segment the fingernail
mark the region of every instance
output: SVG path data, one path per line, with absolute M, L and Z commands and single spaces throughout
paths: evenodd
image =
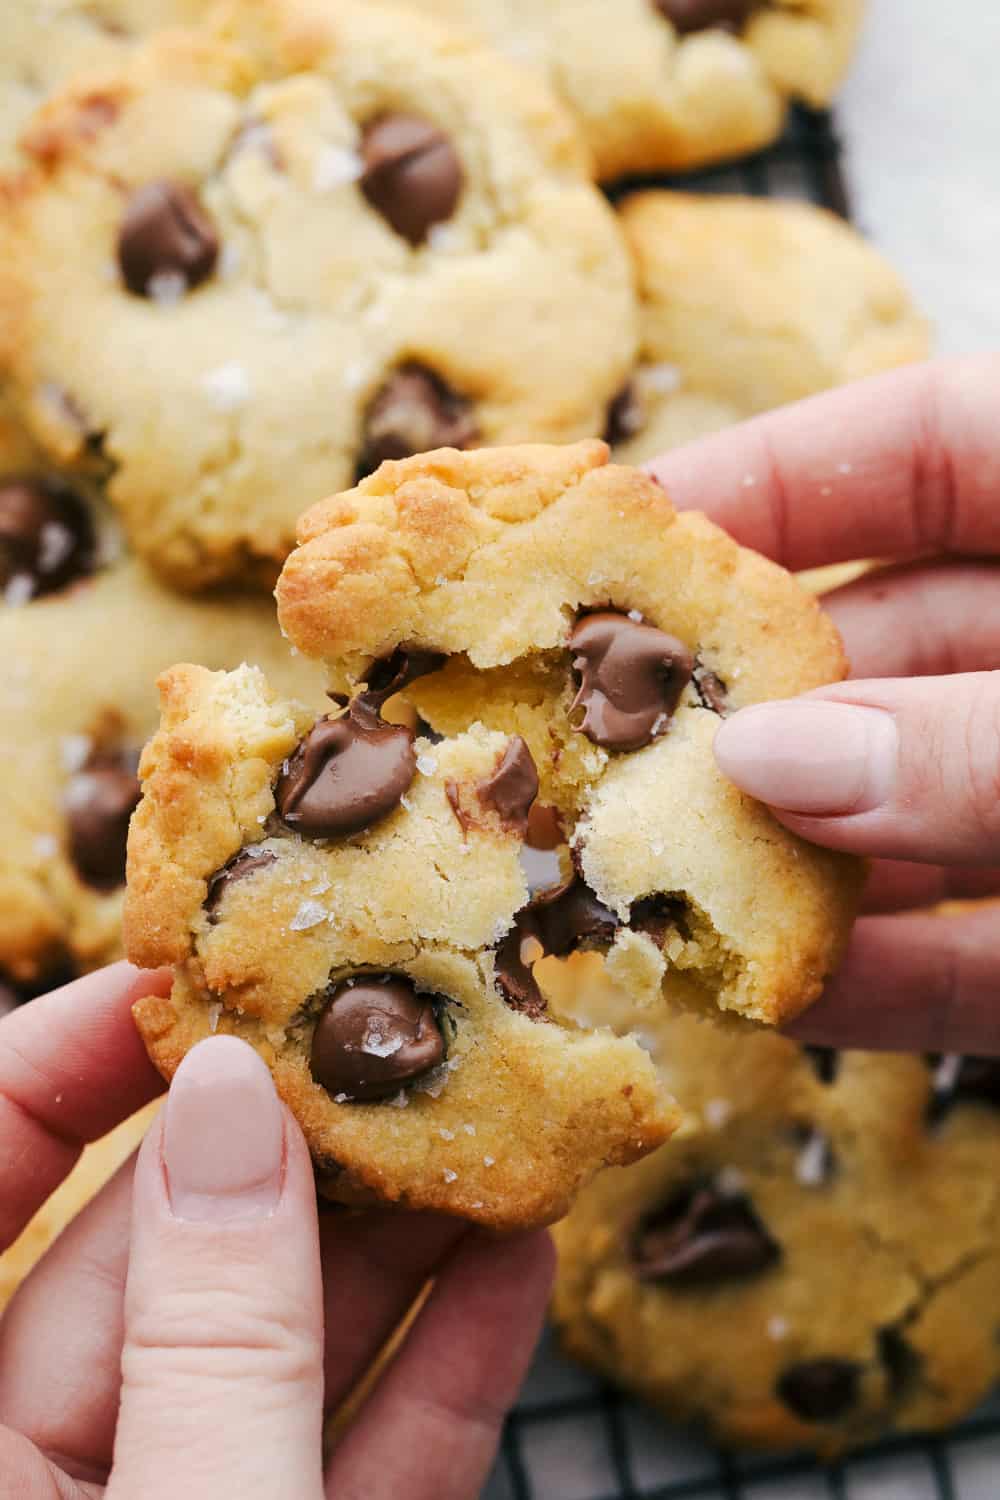
M 784 811 L 813 816 L 843 816 L 870 811 L 888 801 L 895 780 L 898 754 L 898 735 L 894 717 L 880 709 L 836 702 L 799 699 L 758 705 L 744 709 L 722 724 L 713 743 L 721 771 L 752 796 Z
M 263 1217 L 275 1210 L 281 1193 L 284 1150 L 283 1115 L 269 1071 L 257 1053 L 235 1037 L 220 1036 L 203 1040 L 184 1058 L 172 1082 L 165 1111 L 162 1154 L 170 1205 L 176 1219 L 220 1222 Z

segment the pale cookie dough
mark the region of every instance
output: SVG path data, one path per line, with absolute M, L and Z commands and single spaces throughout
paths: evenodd
M 588 179 L 586 153 L 569 120 L 541 84 L 487 50 L 413 16 L 355 0 L 238 0 L 229 9 L 229 35 L 165 33 L 133 51 L 126 65 L 69 89 L 40 113 L 24 140 L 33 161 L 0 223 L 0 350 L 21 417 L 45 453 L 62 467 L 100 478 L 136 549 L 181 587 L 236 576 L 242 583 L 272 581 L 292 541 L 298 510 L 387 458 L 434 446 L 580 437 L 598 429 L 635 356 L 635 312 L 631 269 L 614 214 Z
M 611 439 L 622 462 L 639 462 L 694 439 L 772 409 L 929 355 L 929 329 L 894 269 L 848 225 L 826 210 L 796 202 L 722 196 L 700 196 L 654 191 L 628 197 L 619 215 L 636 267 L 640 305 L 639 365 L 612 409 Z
M 780 133 L 790 98 L 818 106 L 828 103 L 851 58 L 863 10 L 862 0 L 618 0 L 611 6 L 604 0 L 407 0 L 410 8 L 465 25 L 514 59 L 546 75 L 578 117 L 591 147 L 598 175 L 605 180 L 627 173 L 686 168 L 751 151 L 770 142 Z
M 151 1104 L 100 1140 L 87 1147 L 73 1171 L 34 1216 L 15 1242 L 0 1255 L 0 1312 L 5 1307 L 18 1287 L 66 1227 L 87 1205 L 139 1145 L 155 1114 L 158 1104 Z
M 610 1171 L 589 1187 L 556 1233 L 561 1258 L 553 1311 L 568 1350 L 658 1406 L 670 1418 L 696 1422 L 735 1447 L 810 1448 L 827 1457 L 887 1434 L 948 1426 L 985 1396 L 1000 1372 L 1000 1068 L 995 1062 L 801 1050 L 777 1035 L 733 1036 L 706 1022 L 675 1016 L 646 1037 L 669 1085 L 688 1106 L 684 1124 L 669 1146 L 628 1171 Z
M 24 164 L 17 140 L 38 107 L 53 92 L 75 76 L 122 63 L 135 40 L 158 29 L 201 21 L 210 7 L 205 0 L 4 0 L 0 57 L 0 169 L 9 170 Z
M 128 818 L 139 792 L 135 773 L 139 751 L 157 723 L 156 675 L 183 655 L 214 666 L 236 666 L 245 659 L 263 664 L 278 686 L 320 707 L 324 700 L 319 672 L 305 660 L 292 658 L 265 602 L 243 598 L 190 600 L 168 593 L 138 561 L 131 559 L 16 608 L 0 609 L 0 756 L 4 769 L 0 797 L 4 834 L 0 849 L 0 993 L 14 991 L 25 997 L 77 968 L 90 968 L 119 956 L 124 847 Z

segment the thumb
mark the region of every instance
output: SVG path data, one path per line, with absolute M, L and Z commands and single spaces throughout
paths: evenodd
M 269 1072 L 255 1051 L 234 1037 L 220 1036 L 200 1042 L 183 1061 L 173 1081 L 160 1126 L 151 1131 L 140 1152 L 135 1178 L 131 1251 L 126 1291 L 121 1403 L 107 1500 L 177 1500 L 217 1500 L 221 1494 L 261 1500 L 283 1494 L 315 1500 L 322 1496 L 321 1446 L 323 1321 L 314 1181 L 308 1152 L 297 1126 L 278 1100 Z

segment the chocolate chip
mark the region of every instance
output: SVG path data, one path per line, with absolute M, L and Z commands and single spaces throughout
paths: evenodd
M 537 1020 L 545 1010 L 546 1003 L 532 972 L 532 965 L 541 955 L 564 957 L 587 943 L 611 941 L 621 923 L 614 913 L 602 904 L 577 874 L 572 879 L 552 889 L 539 892 L 516 916 L 513 927 L 497 947 L 495 965 L 497 981 L 507 1005 Z M 539 950 L 534 958 L 526 958 L 533 948 Z
M 126 205 L 118 239 L 118 260 L 124 281 L 129 290 L 138 296 L 155 297 L 159 291 L 174 287 L 182 292 L 200 284 L 212 274 L 218 257 L 219 243 L 215 229 L 193 191 L 184 184 L 167 180 L 149 182 L 133 191 Z
M 440 654 L 403 647 L 371 665 L 367 687 L 351 701 L 344 716 L 319 720 L 284 765 L 275 790 L 277 814 L 294 831 L 318 838 L 348 835 L 373 825 L 396 808 L 411 784 L 417 768 L 411 729 L 383 721 L 379 712 L 387 700 L 414 679 L 438 668 L 445 658 Z
M 728 711 L 727 687 L 723 680 L 696 659 L 692 673 L 695 689 L 702 706 L 720 716 L 725 716 Z
M 973 1104 L 1000 1110 L 1000 1059 L 980 1058 L 953 1054 L 930 1059 L 933 1068 L 932 1081 L 932 1096 L 928 1106 L 927 1117 L 930 1124 L 940 1123 L 957 1104 Z
M 70 853 L 78 873 L 85 882 L 99 889 L 110 889 L 124 884 L 128 829 L 131 816 L 140 799 L 141 789 L 137 773 L 138 754 L 125 750 L 117 752 L 98 752 L 70 779 L 65 793 L 64 804 L 69 832 Z
M 635 436 L 644 428 L 646 420 L 646 412 L 635 383 L 630 381 L 618 392 L 609 405 L 607 412 L 604 440 L 611 445 L 622 443 Z
M 693 664 L 691 654 L 680 641 L 645 623 L 635 621 L 620 612 L 602 611 L 581 617 L 569 639 L 573 669 L 581 682 L 569 712 L 583 708 L 583 718 L 575 727 L 595 743 L 609 749 L 630 750 L 641 748 L 665 732 L 683 689 L 690 678 Z
M 398 234 L 415 246 L 422 243 L 433 225 L 451 218 L 463 187 L 463 168 L 454 147 L 441 130 L 422 118 L 393 113 L 376 120 L 365 129 L 361 145 L 363 172 L 360 185 L 365 197 Z
M 363 447 L 357 465 L 358 480 L 377 469 L 383 461 L 400 459 L 442 447 L 466 449 L 478 440 L 479 435 L 469 402 L 457 394 L 436 374 L 422 365 L 410 362 L 393 372 L 374 397 L 365 414 Z
M 445 1004 L 441 998 L 417 993 L 413 982 L 402 975 L 361 976 L 335 985 L 329 992 L 314 1033 L 309 1061 L 313 1078 L 334 1096 L 345 1096 L 352 1100 L 376 1100 L 386 1098 L 436 1067 L 444 1059 L 445 1045 L 435 1009 Z
M 210 924 L 215 925 L 218 920 L 218 910 L 224 895 L 229 886 L 276 862 L 277 856 L 271 851 L 251 847 L 241 849 L 219 870 L 210 878 L 204 906 Z
M 491 775 L 477 783 L 476 789 L 480 802 L 494 810 L 503 826 L 524 836 L 527 832 L 530 809 L 538 794 L 539 782 L 536 767 L 527 744 L 521 737 L 513 737 L 508 743 Z
M 778 1397 L 804 1422 L 833 1422 L 847 1414 L 858 1398 L 861 1366 L 854 1362 L 832 1357 L 803 1362 L 790 1367 L 779 1378 L 776 1389 Z
M 685 907 L 683 901 L 660 894 L 656 894 L 635 902 L 630 909 L 629 925 L 632 930 L 644 933 L 660 948 L 663 944 L 669 930 L 676 927 L 684 938 L 688 937 Z
M 96 560 L 95 538 L 88 510 L 78 496 L 66 487 L 49 480 L 11 477 L 0 483 L 0 587 L 12 601 L 20 602 L 58 590 L 93 571 Z
M 725 1195 L 710 1185 L 698 1185 L 679 1194 L 661 1210 L 644 1220 L 632 1243 L 632 1260 L 638 1279 L 684 1286 L 711 1284 L 754 1275 L 777 1263 L 782 1251 L 754 1211 L 749 1199 L 742 1195 Z
M 682 34 L 713 28 L 735 31 L 741 29 L 756 6 L 758 0 L 652 0 L 657 10 Z
M 836 1049 L 828 1047 L 812 1045 L 803 1045 L 802 1051 L 814 1070 L 819 1081 L 825 1084 L 831 1084 L 835 1081 L 839 1069 L 840 1055 Z
M 530 895 L 535 896 L 540 892 L 554 889 L 565 884 L 563 850 L 568 858 L 567 843 L 557 808 L 535 800 L 530 807 L 520 855 L 520 862 Z

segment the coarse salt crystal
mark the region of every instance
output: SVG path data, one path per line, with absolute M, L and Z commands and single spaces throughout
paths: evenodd
M 306 899 L 301 902 L 289 925 L 291 931 L 302 931 L 310 929 L 327 919 L 329 914 L 326 908 L 318 901 Z
M 4 590 L 4 601 L 8 606 L 19 607 L 29 602 L 33 596 L 34 590 L 34 584 L 29 574 L 21 573 L 13 576 L 7 584 Z
M 412 803 L 407 795 L 403 794 L 399 799 L 400 804 L 405 810 L 410 811 L 412 810 Z
M 202 387 L 215 407 L 222 412 L 234 411 L 245 405 L 249 401 L 251 393 L 251 385 L 249 376 L 244 366 L 233 359 L 204 374 L 201 379 Z
M 807 1141 L 798 1155 L 795 1166 L 795 1177 L 801 1186 L 814 1187 L 822 1185 L 828 1176 L 830 1164 L 829 1144 L 826 1137 L 819 1131 L 814 1131 Z
M 495 1163 L 495 1158 L 489 1155 L 484 1155 L 483 1160 L 484 1166 L 488 1168 L 493 1166 Z
M 223 1007 L 220 1001 L 212 1004 L 208 1009 L 208 1020 L 210 1032 L 216 1034 Z
M 461 235 L 452 224 L 438 223 L 429 230 L 426 241 L 432 250 L 445 252 L 449 250 L 458 248 L 461 242 Z
M 476 1136 L 476 1128 L 474 1124 L 470 1123 L 466 1123 L 461 1127 L 465 1133 L 471 1136 Z
M 86 762 L 90 755 L 93 748 L 93 741 L 89 736 L 81 734 L 73 734 L 62 737 L 60 741 L 60 756 L 63 769 L 68 772 L 79 770 Z
M 369 1021 L 362 1039 L 361 1050 L 364 1054 L 381 1058 L 385 1058 L 396 1054 L 404 1046 L 404 1038 L 399 1035 L 388 1035 L 383 1032 L 376 1021 Z
M 455 1133 L 449 1129 L 442 1127 L 439 1130 L 439 1134 L 441 1138 L 450 1141 L 455 1140 Z
M 787 1337 L 790 1330 L 788 1320 L 779 1314 L 767 1319 L 766 1330 L 768 1338 L 776 1342 L 782 1341 Z
M 436 757 L 425 752 L 420 754 L 416 758 L 416 766 L 418 771 L 424 775 L 431 775 L 437 770 L 438 762 Z
M 960 1054 L 948 1054 L 943 1057 L 935 1069 L 932 1082 L 935 1093 L 950 1093 L 958 1080 L 962 1064 L 962 1058 Z
M 450 1169 L 444 1169 L 443 1174 L 444 1181 L 448 1183 L 453 1183 L 457 1179 L 458 1173 Z
M 678 366 L 667 363 L 657 363 L 645 366 L 641 372 L 642 384 L 649 390 L 658 395 L 668 395 L 679 389 L 682 383 L 682 375 Z
M 344 1091 L 333 1096 L 335 1102 L 341 1104 L 349 1101 L 350 1096 Z
M 314 165 L 313 178 L 314 191 L 325 192 L 358 180 L 363 175 L 364 167 L 360 156 L 353 150 L 341 146 L 331 145 L 323 148 L 318 154 Z
M 39 834 L 34 841 L 34 849 L 37 856 L 43 859 L 52 858 L 57 852 L 59 847 L 57 838 L 51 834 Z
M 187 278 L 181 272 L 173 270 L 164 270 L 151 275 L 146 284 L 146 290 L 150 299 L 159 306 L 172 306 L 181 301 L 188 290 Z
M 745 1175 L 740 1169 L 732 1165 L 726 1165 L 716 1175 L 715 1183 L 720 1193 L 724 1196 L 735 1196 L 741 1194 L 745 1186 Z
M 407 1108 L 409 1100 L 405 1090 L 400 1088 L 400 1092 L 389 1101 L 390 1107 L 401 1108 Z
M 642 612 L 636 609 L 628 610 L 628 618 L 635 623 L 642 623 L 643 617 Z

